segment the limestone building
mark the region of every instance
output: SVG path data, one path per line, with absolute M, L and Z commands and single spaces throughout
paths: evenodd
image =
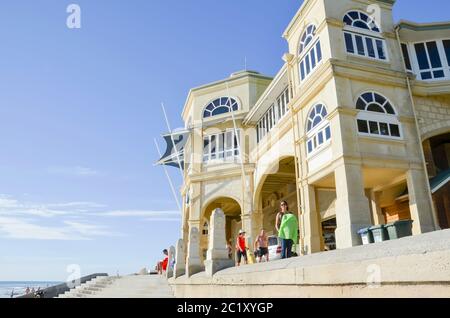
M 215 208 L 221 208 L 226 214 L 226 235 L 233 245 L 239 229 L 245 229 L 251 245 L 261 228 L 276 236 L 274 223 L 280 200 L 286 200 L 299 218 L 301 227 L 299 252 L 308 254 L 336 248 L 341 249 L 362 244 L 357 231 L 363 227 L 412 218 L 414 235 L 450 227 L 449 167 L 450 163 L 450 22 L 425 24 L 404 21 L 394 24 L 392 13 L 395 0 L 305 0 L 283 34 L 289 49 L 283 56 L 284 64 L 274 79 L 252 71 L 236 72 L 226 79 L 192 89 L 189 93 L 182 114 L 187 130 L 166 138 L 177 145 L 178 157 L 170 148 L 160 163 L 182 166 L 185 178 L 182 193 L 184 199 L 182 234 L 187 247 L 187 263 L 192 255 L 206 257 L 210 217 Z M 192 231 L 198 234 L 194 245 L 188 242 Z

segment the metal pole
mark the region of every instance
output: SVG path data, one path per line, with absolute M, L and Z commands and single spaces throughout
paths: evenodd
M 173 183 L 169 174 L 166 166 L 164 164 L 163 166 L 164 170 L 170 186 L 174 197 L 178 207 L 181 212 L 182 212 L 181 206 Z M 154 140 L 155 145 L 160 157 L 162 157 L 162 153 L 161 152 L 158 144 L 156 138 Z

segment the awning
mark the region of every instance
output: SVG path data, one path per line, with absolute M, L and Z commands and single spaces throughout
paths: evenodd
M 430 180 L 430 184 L 431 190 L 433 194 L 443 187 L 449 182 L 450 182 L 450 169 L 443 171 L 440 173 L 435 177 Z
M 162 157 L 157 163 L 157 165 L 163 165 L 175 167 L 177 168 L 184 169 L 184 150 L 188 139 L 190 134 L 190 130 L 183 130 L 181 131 L 176 131 L 171 134 L 167 134 L 162 136 L 166 142 L 167 146 L 166 151 Z

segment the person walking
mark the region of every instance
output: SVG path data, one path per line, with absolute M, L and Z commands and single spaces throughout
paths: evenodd
M 239 233 L 239 234 L 236 240 L 236 244 L 237 262 L 237 266 L 239 267 L 241 263 L 242 257 L 244 260 L 244 264 L 246 265 L 248 260 L 247 257 L 247 252 L 246 247 L 245 236 L 246 232 L 244 230 L 240 230 Z
M 281 201 L 281 207 L 283 215 L 279 229 L 279 236 L 281 240 L 281 247 L 282 249 L 281 254 L 281 258 L 284 259 L 292 257 L 292 247 L 294 243 L 296 244 L 298 240 L 298 234 L 299 226 L 298 221 L 296 217 L 293 213 L 289 211 L 288 205 L 286 201 Z
M 255 241 L 254 247 L 255 251 L 258 251 L 259 261 L 259 263 L 261 263 L 264 256 L 266 257 L 266 261 L 269 262 L 268 240 L 268 237 L 265 232 L 263 228 Z

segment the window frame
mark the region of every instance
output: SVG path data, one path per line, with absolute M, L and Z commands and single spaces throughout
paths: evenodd
M 290 86 L 287 86 L 279 96 L 275 100 L 264 114 L 257 123 L 257 143 L 260 143 L 278 124 L 289 112 L 288 105 L 292 99 L 291 93 Z M 272 123 L 273 120 L 273 125 L 268 125 L 268 123 Z M 286 111 L 282 112 L 283 107 Z M 282 104 L 279 102 L 282 101 Z
M 207 105 L 203 108 L 202 117 L 203 120 L 208 120 L 214 118 L 218 116 L 222 116 L 231 113 L 232 111 L 235 112 L 241 110 L 241 106 L 239 101 L 237 98 L 233 97 L 226 97 L 222 96 L 222 97 L 215 98 L 206 104 Z M 214 115 L 213 113 L 217 108 L 221 108 L 222 107 L 228 107 L 229 111 L 225 113 Z M 224 106 L 222 103 L 222 99 L 230 100 L 231 107 L 225 104 Z M 207 109 L 210 105 L 214 105 L 214 109 L 211 111 Z M 215 107 L 214 103 L 219 100 L 219 105 Z M 237 109 L 233 110 L 233 105 L 237 105 Z M 206 116 L 206 112 L 210 112 L 210 116 Z
M 405 42 L 409 50 L 412 67 L 412 71 L 416 76 L 417 80 L 431 82 L 450 80 L 450 63 L 447 59 L 446 53 L 444 45 L 444 41 L 450 41 L 450 37 L 444 38 L 431 39 L 427 41 Z M 432 68 L 431 62 L 426 44 L 429 42 L 436 42 L 439 56 L 442 66 L 441 68 Z M 426 49 L 427 59 L 430 68 L 425 70 L 420 69 L 419 61 L 417 55 L 416 49 L 415 48 L 416 44 L 424 44 Z M 433 72 L 441 70 L 442 69 L 444 73 L 444 77 L 435 78 Z M 434 78 L 428 79 L 422 79 L 422 73 L 426 72 L 430 72 Z
M 306 141 L 305 145 L 306 147 L 307 159 L 314 157 L 318 153 L 325 149 L 330 145 L 332 141 L 331 124 L 327 118 L 329 115 L 327 107 L 324 103 L 319 102 L 315 104 L 311 107 L 307 117 L 305 125 L 306 131 Z M 326 112 L 326 116 L 322 118 L 321 122 L 317 125 L 308 130 L 308 126 L 312 112 L 316 110 L 316 109 L 320 105 L 324 108 Z M 322 143 L 320 143 L 319 136 L 322 135 Z M 327 129 L 329 132 L 330 137 L 327 139 Z M 312 146 L 310 151 L 310 145 Z
M 394 140 L 403 140 L 404 138 L 403 128 L 398 118 L 399 114 L 395 106 L 391 101 L 391 100 L 384 95 L 376 91 L 366 91 L 360 93 L 354 103 L 354 107 L 358 112 L 355 123 L 356 123 L 356 130 L 359 136 L 385 139 Z M 366 103 L 366 106 L 364 110 L 360 110 L 357 106 L 359 99 L 364 95 L 369 93 L 376 94 L 380 96 L 386 100 L 382 105 L 386 105 L 386 103 L 389 103 L 393 110 L 395 114 L 391 114 L 384 108 L 385 112 L 383 113 L 372 111 L 367 110 L 367 106 L 375 102 L 368 102 L 363 99 Z M 364 120 L 367 124 L 368 132 L 364 132 L 360 131 L 359 122 Z M 392 129 L 391 125 L 396 125 L 398 128 L 400 136 L 393 136 L 391 129 Z M 374 133 L 370 132 L 371 128 L 370 127 L 371 122 L 377 124 L 378 133 Z M 389 135 L 382 134 L 381 124 L 386 124 L 388 128 Z M 376 103 L 381 105 L 377 100 Z
M 202 156 L 203 164 L 207 164 L 207 165 L 215 163 L 231 162 L 235 162 L 240 157 L 239 144 L 237 140 L 241 140 L 241 135 L 242 133 L 240 129 L 237 129 L 237 139 L 236 138 L 235 130 L 231 128 L 220 132 L 203 136 L 203 151 Z M 214 137 L 215 143 L 215 150 L 216 151 L 212 152 L 212 141 Z M 228 144 L 231 140 L 231 145 Z M 204 145 L 208 142 L 207 146 Z M 222 144 L 222 148 L 220 147 Z
M 308 44 L 300 50 L 301 41 L 298 50 L 298 67 L 300 83 L 301 84 L 307 80 L 323 61 L 323 51 L 320 39 L 320 37 L 317 33 L 317 27 L 313 24 L 309 24 L 301 35 L 300 41 L 312 25 L 313 29 L 312 38 Z M 306 70 L 307 65 L 309 71 Z M 314 64 L 312 57 L 314 57 Z M 320 49 L 320 54 L 318 53 Z

